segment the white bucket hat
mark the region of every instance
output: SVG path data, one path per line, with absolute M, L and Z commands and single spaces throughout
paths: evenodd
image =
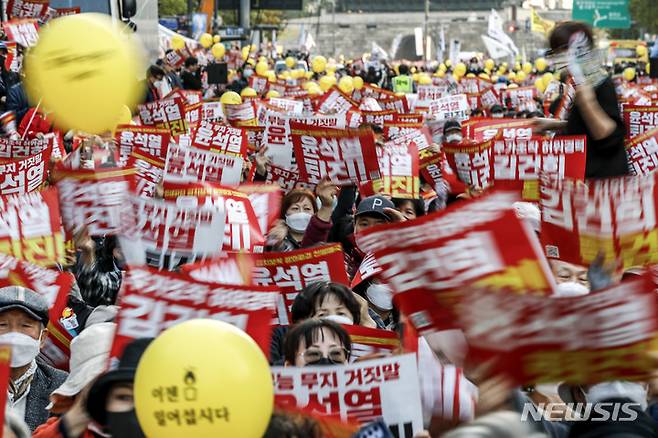
M 71 341 L 70 373 L 62 385 L 51 394 L 51 402 L 47 409 L 52 409 L 60 397 L 73 397 L 80 393 L 84 387 L 105 371 L 107 366 L 111 347 L 113 341 L 116 324 L 108 322 L 93 324 L 84 330 Z

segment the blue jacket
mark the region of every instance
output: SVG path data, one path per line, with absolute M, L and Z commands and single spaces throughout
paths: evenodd
M 6 105 L 6 110 L 15 112 L 17 126 L 20 125 L 21 121 L 25 115 L 29 108 L 29 104 L 22 83 L 17 83 L 9 88 L 7 92 Z

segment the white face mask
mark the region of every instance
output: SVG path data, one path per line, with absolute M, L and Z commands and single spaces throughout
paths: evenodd
M 348 318 L 348 317 L 341 315 L 330 315 L 322 317 L 322 319 L 329 320 L 339 324 L 349 325 L 353 325 L 353 321 Z
M 385 311 L 393 309 L 392 301 L 393 295 L 392 290 L 388 286 L 383 284 L 373 283 L 368 288 L 366 291 L 366 295 L 369 301 L 375 306 L 380 309 Z
M 495 113 L 492 113 L 491 116 L 493 118 L 503 118 L 504 114 L 505 113 L 499 112 Z
M 27 365 L 34 360 L 39 353 L 40 347 L 41 333 L 38 340 L 36 340 L 29 336 L 18 332 L 11 332 L 1 335 L 0 336 L 0 344 L 11 345 L 11 368 L 16 368 Z
M 446 143 L 459 143 L 461 142 L 463 138 L 462 135 L 461 135 L 457 133 L 452 133 L 445 136 Z
M 290 214 L 286 216 L 286 223 L 293 232 L 302 233 L 305 231 L 312 217 L 311 213 L 302 212 Z

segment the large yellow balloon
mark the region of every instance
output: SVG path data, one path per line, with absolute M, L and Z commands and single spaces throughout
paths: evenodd
M 546 85 L 544 85 L 544 80 L 543 82 L 542 78 L 537 78 L 534 83 L 535 87 L 541 92 L 543 93 L 545 90 L 546 89 Z
M 242 97 L 257 97 L 257 93 L 256 90 L 250 87 L 246 87 L 242 89 L 240 95 Z
M 307 88 L 307 92 L 311 95 L 319 95 L 323 93 L 321 88 L 320 87 L 320 86 L 315 83 L 311 82 L 310 84 L 312 84 Z
M 353 79 L 354 88 L 357 90 L 361 90 L 363 88 L 364 84 L 364 83 L 363 79 L 359 76 L 354 76 Z
M 211 34 L 207 33 L 203 33 L 199 38 L 199 42 L 202 47 L 205 48 L 209 48 L 213 43 L 213 37 Z
M 319 85 L 322 90 L 326 92 L 328 90 L 332 87 L 335 82 L 335 77 L 324 75 L 319 80 Z
M 528 62 L 525 62 L 522 67 L 522 71 L 527 75 L 531 73 L 533 68 L 532 64 Z
M 632 81 L 635 77 L 636 73 L 634 68 L 629 67 L 623 70 L 623 78 L 628 81 Z
M 130 109 L 126 106 L 124 105 L 123 107 L 120 115 L 118 124 L 127 125 L 125 124 L 130 124 L 132 121 L 132 113 Z
M 526 78 L 527 77 L 525 72 L 522 70 L 516 73 L 515 81 L 519 83 L 522 83 Z
M 460 62 L 455 65 L 454 71 L 453 71 L 455 75 L 459 77 L 464 76 L 464 75 L 466 72 L 466 66 L 464 63 Z
M 262 62 L 260 61 L 256 64 L 255 69 L 256 73 L 259 75 L 264 76 L 268 70 L 269 68 L 267 62 Z
M 419 76 L 418 84 L 421 85 L 430 85 L 432 84 L 432 80 L 430 76 L 428 74 L 424 73 Z
M 327 60 L 323 55 L 319 55 L 314 57 L 311 63 L 311 65 L 313 72 L 317 73 L 321 73 L 325 71 L 327 64 Z
M 638 57 L 642 57 L 646 55 L 647 53 L 647 47 L 643 45 L 638 45 L 636 48 L 636 53 Z
M 495 66 L 495 63 L 493 59 L 486 59 L 484 63 L 484 67 L 489 70 L 493 70 Z
M 554 79 L 554 77 L 552 73 L 548 72 L 546 73 L 544 73 L 541 78 L 543 82 L 545 89 Z
M 241 104 L 242 100 L 241 96 L 237 93 L 233 91 L 225 91 L 220 98 L 220 102 L 223 104 Z
M 176 34 L 174 35 L 173 35 L 170 41 L 171 46 L 173 50 L 178 50 L 182 49 L 185 45 L 185 41 L 183 37 L 180 35 Z
M 245 333 L 230 324 L 210 319 L 195 319 L 176 325 L 160 334 L 146 349 L 137 367 L 134 383 L 135 409 L 140 425 L 146 436 L 161 438 L 189 437 L 200 438 L 230 437 L 253 438 L 262 437 L 269 423 L 273 407 L 273 388 L 269 365 L 258 345 Z M 198 419 L 195 423 L 167 421 L 165 425 L 159 424 L 157 413 L 162 411 L 195 412 Z M 158 391 L 173 387 L 177 389 L 177 398 L 173 401 L 166 397 L 158 398 Z M 212 421 L 199 420 L 199 413 L 210 409 L 212 416 Z
M 211 52 L 214 58 L 218 60 L 223 58 L 225 54 L 225 46 L 221 43 L 215 43 L 212 47 Z
M 79 14 L 55 19 L 41 29 L 39 41 L 28 53 L 25 60 L 25 83 L 27 93 L 32 106 L 41 101 L 43 107 L 51 111 L 54 122 L 63 131 L 73 129 L 98 134 L 114 129 L 126 106 L 130 108 L 134 107 L 142 97 L 142 90 L 136 79 L 145 70 L 138 54 L 139 49 L 108 16 L 100 14 Z
M 287 67 L 291 69 L 295 67 L 297 64 L 296 59 L 290 56 L 289 56 L 285 59 L 285 63 Z
M 214 35 L 213 38 L 213 43 L 217 43 L 221 42 L 221 36 L 219 35 Z
M 269 81 L 271 83 L 276 82 L 276 73 L 272 70 L 268 70 L 265 75 L 268 79 L 268 83 Z
M 541 73 L 545 71 L 548 65 L 546 60 L 544 59 L 546 58 L 539 58 L 535 60 L 535 67 L 539 73 Z
M 342 76 L 338 82 L 338 88 L 343 92 L 347 94 L 351 94 L 354 90 L 354 86 L 352 77 L 348 76 Z

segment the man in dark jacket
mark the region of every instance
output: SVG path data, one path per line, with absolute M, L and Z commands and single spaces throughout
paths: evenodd
M 194 90 L 199 91 L 202 89 L 202 85 L 199 68 L 198 61 L 195 57 L 190 57 L 185 60 L 184 69 L 181 74 L 181 78 L 184 90 Z
M 7 398 L 7 406 L 25 421 L 32 431 L 47 421 L 48 413 L 46 408 L 50 402 L 49 397 L 52 392 L 61 385 L 68 374 L 51 367 L 36 359 L 49 333 L 46 328 L 49 318 L 48 313 L 49 307 L 47 301 L 35 291 L 19 286 L 0 287 L 0 344 L 11 346 L 10 373 Z
M 15 112 L 16 117 L 16 124 L 18 126 L 29 109 L 29 105 L 24 88 L 20 81 L 9 88 L 7 92 L 6 105 L 6 110 Z

